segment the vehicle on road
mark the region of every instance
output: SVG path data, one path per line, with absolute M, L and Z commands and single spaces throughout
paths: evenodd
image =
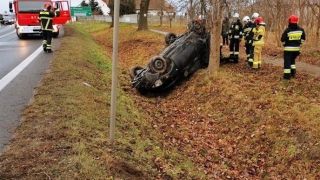
M 206 29 L 202 22 L 194 20 L 188 24 L 188 30 L 184 33 L 178 36 L 173 33 L 168 33 L 165 37 L 166 47 L 157 55 L 150 59 L 149 63 L 145 67 L 135 66 L 130 69 L 131 84 L 133 88 L 135 88 L 142 94 L 149 92 L 161 91 L 170 88 L 180 80 L 190 76 L 200 69 L 208 67 L 210 48 L 210 33 L 206 31 Z
M 1 24 L 6 25 L 10 25 L 14 24 L 15 20 L 13 19 L 15 19 L 14 14 L 10 14 L 6 13 L 7 14 L 2 14 L 0 18 L 1 20 Z
M 14 12 L 16 17 L 15 23 L 16 33 L 19 38 L 22 39 L 29 35 L 33 34 L 41 34 L 41 25 L 38 19 L 39 13 L 44 4 L 48 2 L 52 4 L 55 10 L 59 10 L 61 16 L 53 18 L 53 36 L 54 38 L 58 37 L 60 29 L 58 25 L 64 24 L 71 19 L 70 9 L 68 0 L 61 0 L 57 1 L 47 0 L 14 0 L 13 3 L 9 1 L 9 8 L 10 12 Z

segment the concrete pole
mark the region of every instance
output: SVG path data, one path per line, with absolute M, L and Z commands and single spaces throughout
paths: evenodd
M 113 43 L 113 52 L 112 71 L 112 80 L 111 99 L 111 109 L 110 128 L 110 140 L 112 144 L 114 142 L 115 130 L 115 123 L 116 109 L 116 105 L 117 85 L 117 71 L 118 51 L 118 46 L 119 26 L 119 14 L 120 4 L 120 0 L 114 0 L 114 20 Z

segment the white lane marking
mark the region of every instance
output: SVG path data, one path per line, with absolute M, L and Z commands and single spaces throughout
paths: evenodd
M 14 49 L 12 48 L 8 48 L 4 49 L 0 49 L 0 51 L 4 51 Z
M 4 37 L 15 33 L 15 29 L 14 31 L 8 33 L 0 36 L 0 38 L 3 38 Z
M 8 85 L 17 75 L 33 61 L 43 50 L 41 45 L 39 48 L 28 57 L 16 67 L 0 80 L 0 91 Z

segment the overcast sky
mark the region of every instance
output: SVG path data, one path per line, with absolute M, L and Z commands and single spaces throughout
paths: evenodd
M 10 1 L 13 2 L 13 0 L 0 0 L 0 14 L 2 14 L 6 11 L 9 12 L 9 3 Z M 81 0 L 69 0 L 69 4 L 71 1 L 71 6 L 77 6 L 83 1 Z

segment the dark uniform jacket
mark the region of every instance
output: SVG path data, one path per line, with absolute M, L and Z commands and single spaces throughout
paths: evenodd
M 241 22 L 240 19 L 236 19 L 238 20 L 232 22 L 229 30 L 229 38 L 232 39 L 242 39 L 242 35 L 243 27 Z
M 45 9 L 42 9 L 39 14 L 39 20 L 41 23 L 41 30 L 53 31 L 53 17 L 57 17 L 59 16 L 59 12 L 58 11 L 54 12 L 49 10 L 49 11 Z
M 243 36 L 245 41 L 245 45 L 252 45 L 253 41 L 253 38 L 254 34 L 253 29 L 255 28 L 255 24 L 251 21 L 249 21 L 243 28 Z
M 284 46 L 284 51 L 300 51 L 300 46 L 306 39 L 306 37 L 304 29 L 300 27 L 296 24 L 289 24 L 288 28 L 283 32 L 281 39 L 281 41 Z
M 228 36 L 228 32 L 229 26 L 228 25 L 228 21 L 224 21 L 226 22 L 223 22 L 221 31 L 221 35 L 224 36 Z

